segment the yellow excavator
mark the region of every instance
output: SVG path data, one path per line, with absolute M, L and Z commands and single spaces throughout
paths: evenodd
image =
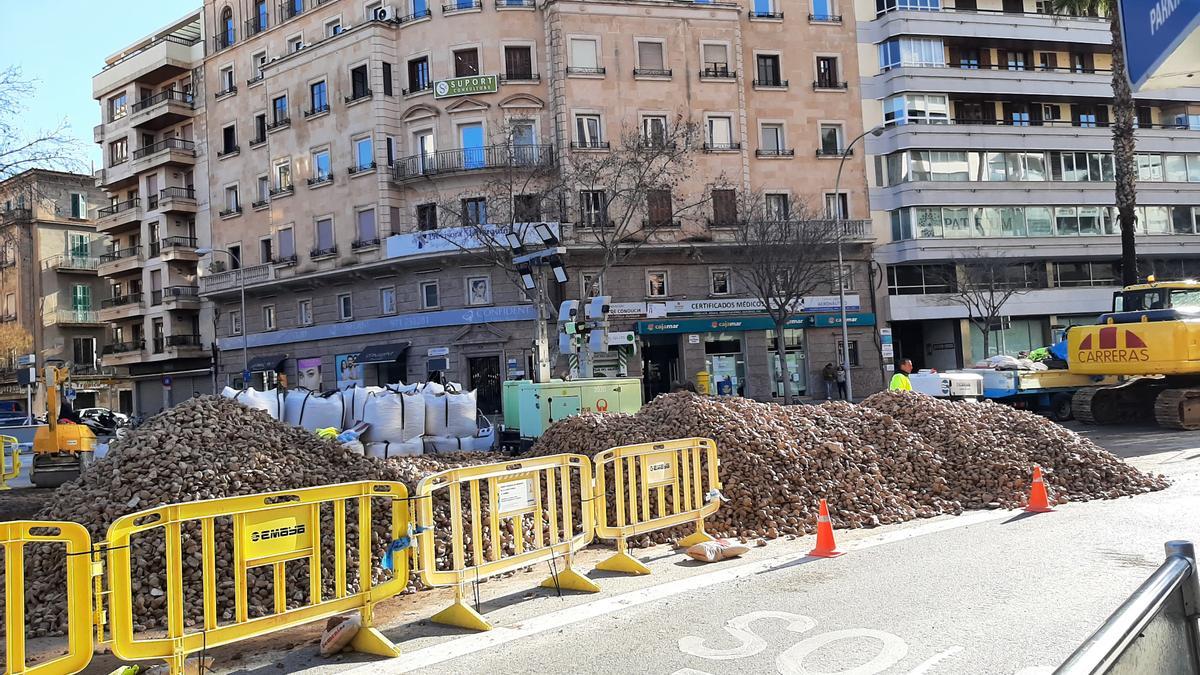
M 1109 375 L 1123 378 L 1117 384 L 1079 389 L 1073 396 L 1072 407 L 1076 419 L 1087 424 L 1116 424 L 1155 420 L 1164 428 L 1192 430 L 1200 429 L 1200 282 L 1192 280 L 1159 282 L 1151 275 L 1146 283 L 1128 286 L 1114 294 L 1113 312 L 1101 315 L 1097 325 L 1071 327 L 1067 333 L 1068 368 L 1070 372 L 1089 375 Z
M 49 364 L 44 367 L 42 383 L 45 387 L 47 407 L 47 424 L 36 429 L 33 445 L 34 453 L 30 476 L 31 482 L 38 487 L 56 487 L 79 477 L 82 470 L 93 458 L 97 440 L 90 428 L 80 423 L 68 423 L 61 421 L 63 390 L 69 383 L 69 369 L 59 364 Z

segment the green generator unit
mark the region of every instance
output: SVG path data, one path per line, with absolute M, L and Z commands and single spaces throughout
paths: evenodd
M 642 407 L 642 381 L 637 378 L 592 378 L 566 381 L 559 380 L 543 383 L 521 380 L 504 382 L 502 393 L 503 419 L 507 434 L 517 431 L 520 439 L 527 441 L 538 438 L 554 421 L 584 412 L 613 412 L 636 413 Z

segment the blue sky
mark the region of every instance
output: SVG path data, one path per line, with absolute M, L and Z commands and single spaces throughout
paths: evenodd
M 100 122 L 99 106 L 91 97 L 91 77 L 101 69 L 105 57 L 143 36 L 199 7 L 203 0 L 62 0 L 55 2 L 44 0 L 0 0 L 0 68 L 16 65 L 21 66 L 25 79 L 38 79 L 36 94 L 22 113 L 22 127 L 28 131 L 52 127 L 66 117 L 72 135 L 78 139 L 87 157 L 99 164 L 100 148 L 92 142 L 92 128 Z

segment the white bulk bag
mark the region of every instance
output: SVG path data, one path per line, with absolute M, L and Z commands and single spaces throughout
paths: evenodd
M 417 437 L 409 441 L 400 443 L 377 442 L 366 444 L 366 456 L 381 459 L 385 459 L 391 457 L 401 456 L 422 455 L 424 448 L 421 437 Z
M 448 390 L 443 394 L 425 397 L 426 419 L 425 433 L 430 436 L 453 437 L 475 436 L 477 430 L 476 413 L 476 392 L 457 393 Z
M 341 392 L 331 392 L 327 395 L 301 390 L 288 391 L 285 401 L 285 421 L 290 424 L 312 430 L 332 427 L 341 430 L 346 416 L 346 404 Z
M 366 387 L 356 387 L 347 388 L 341 391 L 345 407 L 345 416 L 343 420 L 342 428 L 347 429 L 362 421 L 364 416 L 366 403 L 371 394 L 382 391 L 382 388 L 374 386 Z
M 424 436 L 425 450 L 428 453 L 463 452 L 484 452 L 492 450 L 494 437 L 490 434 L 477 436 L 453 437 Z
M 384 387 L 389 391 L 400 393 L 415 393 L 420 391 L 420 385 L 414 383 L 406 385 L 401 382 L 392 384 L 388 384 Z
M 370 425 L 361 439 L 368 444 L 382 442 L 403 443 L 419 437 L 425 432 L 425 398 L 417 393 L 406 394 L 390 392 L 385 390 L 371 394 L 366 402 L 362 421 Z
M 280 419 L 283 395 L 275 388 L 259 392 L 252 387 L 245 390 L 239 391 L 226 387 L 222 395 L 232 398 L 250 409 L 263 410 L 274 419 Z M 232 397 L 228 394 L 232 392 Z

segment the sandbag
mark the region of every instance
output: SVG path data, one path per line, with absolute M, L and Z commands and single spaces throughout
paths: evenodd
M 378 442 L 365 444 L 365 448 L 366 456 L 381 459 L 385 459 L 390 457 L 414 455 L 421 455 L 424 451 L 424 446 L 421 436 L 408 441 L 399 443 Z
M 361 615 L 357 612 L 349 616 L 341 617 L 331 617 L 327 622 L 320 641 L 319 652 L 324 658 L 340 652 L 343 648 L 347 647 L 362 627 Z
M 232 398 L 248 408 L 264 411 L 274 419 L 279 420 L 282 411 L 284 395 L 275 388 L 259 392 L 252 387 L 241 391 L 226 387 L 221 394 L 226 397 Z
M 701 562 L 714 562 L 737 557 L 749 551 L 749 546 L 724 539 L 717 539 L 698 543 L 685 550 L 687 555 Z
M 346 405 L 344 397 L 341 392 L 335 391 L 324 395 L 304 390 L 291 390 L 286 394 L 284 409 L 284 422 L 311 430 L 333 427 L 339 430 L 343 428 L 346 415 Z
M 491 432 L 478 435 L 460 437 L 430 436 L 424 436 L 425 448 L 426 453 L 453 452 L 486 452 L 492 450 L 495 438 Z
M 366 403 L 371 394 L 382 391 L 382 387 L 370 386 L 368 387 L 350 387 L 341 391 L 345 407 L 345 416 L 341 428 L 350 428 L 359 422 L 363 421 Z
M 476 410 L 476 392 L 457 393 L 448 390 L 441 394 L 425 396 L 425 434 L 430 436 L 455 437 L 473 436 L 477 433 Z
M 419 437 L 424 433 L 426 426 L 426 399 L 418 393 L 395 393 L 384 389 L 367 397 L 362 421 L 370 425 L 361 439 L 366 443 L 388 442 L 393 443 L 403 443 Z
M 399 381 L 398 383 L 388 384 L 385 387 L 386 390 L 398 393 L 415 393 L 419 391 L 421 385 L 414 383 L 406 385 Z

